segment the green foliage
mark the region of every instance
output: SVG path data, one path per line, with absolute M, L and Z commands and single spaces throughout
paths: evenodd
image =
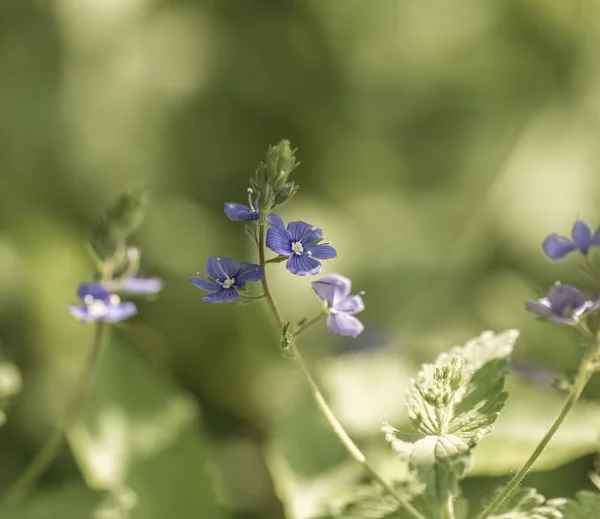
M 16 366 L 0 358 L 0 427 L 6 422 L 6 411 L 11 399 L 21 391 L 22 381 L 20 372 Z
M 583 491 L 578 493 L 575 500 L 568 500 L 562 510 L 564 519 L 591 519 L 600 517 L 600 493 L 596 493 L 587 491 Z
M 92 248 L 100 261 L 111 260 L 118 265 L 125 260 L 126 252 L 126 239 L 137 230 L 143 221 L 147 208 L 149 197 L 149 190 L 147 186 L 140 186 L 122 193 L 104 215 L 92 238 Z
M 442 507 L 448 498 L 459 494 L 459 483 L 472 461 L 471 450 L 483 436 L 490 432 L 507 398 L 507 393 L 503 390 L 507 371 L 508 357 L 512 351 L 518 332 L 512 330 L 496 335 L 491 332 L 485 332 L 462 347 L 455 347 L 450 352 L 440 355 L 433 364 L 425 364 L 408 390 L 406 405 L 409 417 L 419 437 L 414 443 L 408 443 L 398 438 L 398 431 L 386 424 L 382 429 L 395 451 L 407 457 L 410 468 L 426 487 L 426 497 L 437 507 Z
M 559 500 L 548 501 L 534 489 L 528 488 L 520 488 L 508 498 L 496 514 L 489 519 L 562 519 L 562 515 L 560 511 L 560 505 L 565 501 Z
M 290 331 L 291 322 L 287 321 L 283 325 L 281 333 L 281 346 L 284 350 L 288 349 L 290 345 L 293 338 L 293 335 Z
M 203 517 L 217 519 L 221 517 L 208 473 L 202 469 L 207 463 L 203 441 L 199 436 L 196 409 L 191 401 L 153 373 L 120 343 L 109 341 L 97 368 L 95 382 L 81 415 L 68 433 L 68 439 L 86 481 L 92 488 L 111 491 L 114 495 L 104 506 L 106 512 L 126 512 L 135 502 L 130 497 L 135 493 L 138 505 L 130 510 L 130 519 L 168 519 L 172 517 L 183 519 L 197 517 L 200 509 Z M 115 489 L 129 489 L 115 495 Z
M 545 390 L 535 386 L 513 378 L 507 385 L 510 395 L 500 417 L 494 427 L 494 433 L 485 437 L 478 446 L 471 474 L 493 476 L 509 474 L 526 461 L 544 435 L 564 403 L 564 394 L 549 388 Z M 600 428 L 600 403 L 592 400 L 583 400 L 578 402 L 540 457 L 536 463 L 536 469 L 542 471 L 550 470 L 584 456 L 598 452 L 598 432 Z

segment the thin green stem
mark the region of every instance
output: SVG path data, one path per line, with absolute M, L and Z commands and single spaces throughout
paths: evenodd
M 316 316 L 312 319 L 306 321 L 296 329 L 293 333 L 293 337 L 296 338 L 302 334 L 305 331 L 314 324 L 321 320 L 324 316 L 325 315 L 324 313 L 320 313 L 320 314 Z
M 313 397 L 319 409 L 332 429 L 353 459 L 360 464 L 363 468 L 378 485 L 393 498 L 415 519 L 426 519 L 419 511 L 397 493 L 392 486 L 385 481 L 369 463 L 364 455 L 349 436 L 327 403 L 317 383 L 313 377 L 298 348 L 293 337 L 289 346 L 292 356 L 298 364 L 310 388 Z M 280 329 L 284 326 L 284 321 L 269 288 L 266 273 L 262 280 L 263 291 L 267 300 L 270 309 Z M 265 224 L 261 222 L 259 232 L 259 262 L 264 271 L 265 261 L 264 247 L 265 241 Z
M 549 430 L 529 458 L 505 487 L 480 514 L 476 519 L 486 519 L 514 492 L 533 466 L 580 397 L 586 385 L 593 373 L 594 360 L 598 353 L 598 346 L 597 339 L 594 339 L 594 343 L 590 345 L 587 353 L 581 363 L 576 377 L 569 393 L 562 408 Z
M 246 295 L 240 292 L 239 295 L 241 298 L 249 300 L 259 300 L 265 298 L 265 295 L 263 294 L 254 296 L 250 295 Z
M 0 499 L 0 511 L 6 510 L 20 502 L 36 484 L 39 479 L 43 475 L 60 451 L 65 433 L 75 420 L 87 398 L 93 377 L 94 369 L 100 356 L 102 339 L 103 323 L 99 321 L 95 325 L 95 332 L 93 346 L 80 375 L 72 398 L 65 410 L 64 414 L 55 431 L 35 457 L 15 481 L 7 489 Z
M 454 500 L 453 496 L 449 496 L 444 507 L 443 513 L 444 519 L 455 519 L 454 504 Z

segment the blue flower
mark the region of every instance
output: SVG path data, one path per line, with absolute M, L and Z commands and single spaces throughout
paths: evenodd
M 600 299 L 596 298 L 592 300 L 587 299 L 578 289 L 570 285 L 557 283 L 550 288 L 547 296 L 540 299 L 536 302 L 528 300 L 525 304 L 527 310 L 549 319 L 560 325 L 576 325 L 583 316 L 591 313 L 600 308 Z
M 364 310 L 365 306 L 361 295 L 350 295 L 351 289 L 351 281 L 347 278 L 338 274 L 332 274 L 323 277 L 316 281 L 312 282 L 312 287 L 321 300 L 326 302 L 329 314 L 327 321 L 327 326 L 330 331 L 337 335 L 356 337 L 364 330 L 364 325 L 353 315 Z
M 77 294 L 83 303 L 79 305 L 68 305 L 68 309 L 73 316 L 80 321 L 85 322 L 100 320 L 113 323 L 122 321 L 131 317 L 137 313 L 137 309 L 134 303 L 130 302 L 122 302 L 117 294 L 107 290 L 98 283 L 87 283 L 81 285 L 78 289 Z
M 208 279 L 201 277 L 194 277 L 190 278 L 190 282 L 202 290 L 211 292 L 204 296 L 203 300 L 208 303 L 222 303 L 234 301 L 240 297 L 239 291 L 245 287 L 246 282 L 255 282 L 259 281 L 263 278 L 264 273 L 260 266 L 252 263 L 243 262 L 238 263 L 232 259 L 213 256 L 209 256 L 206 262 L 206 271 L 208 275 Z
M 224 205 L 224 213 L 230 220 L 237 221 L 254 221 L 260 219 L 260 215 L 258 203 L 259 201 L 259 197 L 252 201 L 252 190 L 248 188 L 248 206 L 241 204 L 230 202 L 226 202 Z M 268 220 L 271 225 L 277 225 L 280 219 L 281 218 L 271 212 L 268 217 Z
M 105 290 L 111 292 L 119 292 L 134 295 L 150 295 L 158 293 L 162 290 L 163 284 L 161 278 L 145 278 L 134 276 L 130 276 L 120 279 L 115 279 L 108 281 L 102 281 L 80 285 L 78 294 L 88 291 L 101 290 Z
M 577 220 L 572 229 L 572 240 L 566 237 L 556 234 L 549 235 L 543 242 L 542 247 L 545 254 L 550 260 L 558 260 L 570 253 L 576 251 L 586 254 L 591 246 L 600 246 L 600 228 L 593 235 L 591 228 L 588 223 L 582 220 Z
M 329 244 L 318 244 L 323 234 L 321 229 L 301 221 L 294 221 L 289 223 L 286 230 L 282 221 L 279 217 L 268 230 L 266 242 L 267 247 L 280 255 L 289 257 L 286 263 L 286 268 L 292 273 L 299 276 L 311 274 L 318 274 L 322 268 L 322 264 L 317 259 L 328 259 L 337 257 L 336 250 Z

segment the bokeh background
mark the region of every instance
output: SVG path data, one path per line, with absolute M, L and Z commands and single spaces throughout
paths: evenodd
M 475 450 L 476 462 L 463 488 L 472 510 L 528 456 L 551 422 L 563 395 L 548 386 L 553 374 L 575 369 L 582 349 L 567 331 L 533 320 L 522 305 L 556 280 L 584 282 L 576 257 L 554 265 L 541 256 L 540 241 L 553 230 L 566 235 L 578 215 L 597 225 L 600 218 L 600 7 L 596 1 L 358 0 L 0 0 L 0 338 L 3 358 L 22 370 L 23 388 L 7 409 L 7 422 L 0 430 L 0 491 L 13 481 L 51 433 L 68 399 L 92 341 L 92 327 L 79 325 L 65 310 L 78 284 L 94 273 L 86 243 L 103 211 L 120 191 L 145 182 L 152 187 L 152 200 L 145 223 L 134 239 L 144 253 L 143 273 L 163 277 L 166 290 L 154 300 L 139 301 L 139 316 L 110 332 L 91 397 L 60 455 L 15 519 L 79 518 L 146 519 L 306 519 L 362 477 L 317 412 L 295 364 L 280 354 L 277 333 L 263 304 L 206 306 L 199 291 L 188 283 L 210 253 L 253 261 L 254 252 L 241 224 L 224 218 L 224 201 L 244 202 L 247 183 L 270 144 L 290 138 L 302 164 L 293 176 L 302 189 L 280 215 L 319 225 L 339 251 L 339 258 L 326 262 L 324 273 L 341 272 L 366 292 L 365 333 L 355 341 L 338 340 L 318 325 L 300 343 L 343 424 L 387 476 L 401 478 L 406 469 L 391 453 L 378 430 L 383 420 L 405 429 L 404 390 L 421 363 L 487 329 L 520 329 L 511 399 L 493 434 Z M 526 482 L 550 497 L 568 496 L 588 486 L 600 430 L 600 385 L 597 380 Z M 319 308 L 307 278 L 294 278 L 280 265 L 273 268 L 272 285 L 288 320 L 313 315 Z

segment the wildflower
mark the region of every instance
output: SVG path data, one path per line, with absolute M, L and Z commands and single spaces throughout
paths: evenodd
M 545 254 L 550 260 L 559 260 L 571 252 L 578 251 L 586 255 L 590 247 L 595 246 L 600 246 L 600 228 L 593 235 L 591 228 L 588 223 L 582 220 L 577 220 L 572 229 L 572 240 L 566 237 L 556 234 L 549 235 L 543 242 L 542 247 Z
M 206 271 L 208 275 L 208 279 L 201 277 L 194 277 L 190 278 L 190 282 L 202 290 L 211 292 L 204 296 L 203 300 L 208 303 L 223 303 L 233 301 L 239 298 L 239 290 L 244 289 L 246 282 L 254 282 L 259 281 L 263 278 L 264 273 L 260 266 L 252 263 L 243 262 L 238 263 L 232 259 L 210 256 L 206 262 Z
M 230 202 L 225 202 L 224 209 L 225 214 L 230 220 L 237 221 L 254 221 L 260 219 L 259 202 L 259 195 L 254 201 L 252 198 L 253 190 L 248 187 L 248 206 L 241 204 Z M 268 220 L 271 225 L 276 225 L 280 219 L 277 215 L 270 213 L 268 217 Z
M 102 281 L 80 285 L 78 293 L 88 291 L 99 290 L 103 289 L 110 292 L 119 292 L 134 295 L 149 295 L 158 293 L 162 290 L 163 284 L 161 279 L 156 277 L 150 278 L 145 278 L 134 276 L 130 276 L 124 278 L 107 281 Z
M 527 310 L 549 319 L 560 325 L 576 325 L 582 316 L 586 315 L 600 308 L 600 299 L 588 300 L 584 296 L 577 288 L 567 284 L 556 283 L 549 291 L 547 296 L 540 299 L 536 302 L 528 300 L 525 304 Z
M 289 257 L 286 263 L 286 268 L 293 274 L 297 275 L 318 274 L 322 268 L 322 264 L 317 259 L 328 259 L 337 257 L 336 250 L 329 244 L 318 244 L 323 234 L 321 229 L 301 221 L 294 221 L 289 223 L 286 230 L 282 221 L 279 217 L 269 229 L 267 233 L 266 246 L 280 255 Z
M 81 305 L 68 305 L 68 309 L 73 316 L 80 321 L 84 322 L 101 320 L 114 323 L 125 320 L 137 313 L 137 309 L 134 303 L 130 302 L 122 302 L 118 295 L 107 290 L 98 283 L 81 284 L 77 292 L 78 297 L 83 300 Z
M 364 329 L 364 325 L 353 315 L 364 310 L 364 303 L 361 295 L 350 295 L 351 287 L 351 280 L 338 274 L 332 274 L 323 277 L 316 281 L 312 282 L 312 287 L 321 300 L 326 302 L 329 315 L 327 321 L 327 326 L 330 331 L 337 335 L 357 337 Z

